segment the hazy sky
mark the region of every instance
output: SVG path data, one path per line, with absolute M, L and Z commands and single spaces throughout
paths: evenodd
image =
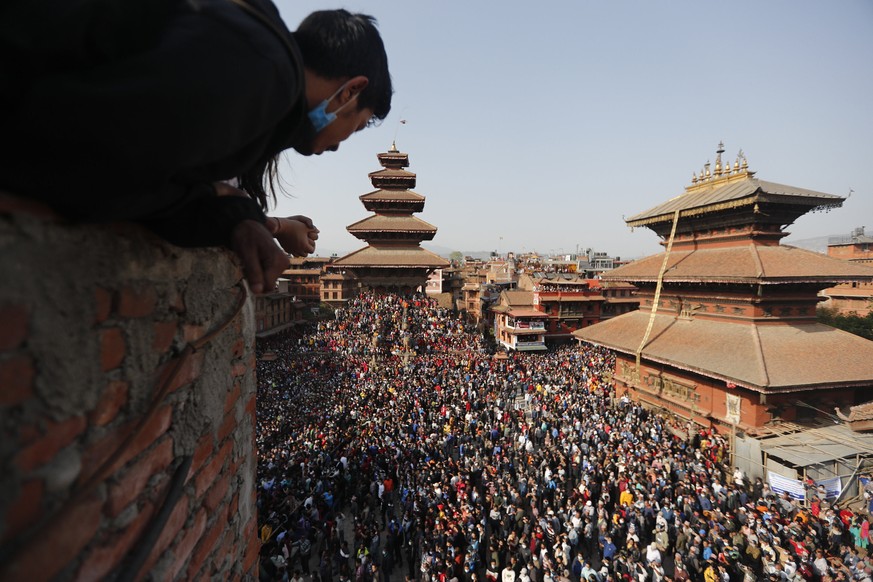
M 434 244 L 454 250 L 568 252 L 587 247 L 628 258 L 661 252 L 655 235 L 647 229 L 630 230 L 622 220 L 683 192 L 695 172 L 714 159 L 717 143 L 723 139 L 729 161 L 742 148 L 758 178 L 843 196 L 855 191 L 840 210 L 806 215 L 791 227 L 789 240 L 848 233 L 862 224 L 873 232 L 873 4 L 870 0 L 810 1 L 569 1 L 555 2 L 456 0 L 358 1 L 342 3 L 278 0 L 282 15 L 292 30 L 312 10 L 341 7 L 375 16 L 386 45 L 395 89 L 392 111 L 382 125 L 352 136 L 337 152 L 307 159 L 290 152 L 281 172 L 293 197 L 280 197 L 278 213 L 310 215 L 321 230 L 319 253 L 351 251 L 363 245 L 344 228 L 368 215 L 357 197 L 373 190 L 367 173 L 380 169 L 376 156 L 395 141 L 418 177 L 416 191 L 428 198 L 421 218 L 439 228 Z

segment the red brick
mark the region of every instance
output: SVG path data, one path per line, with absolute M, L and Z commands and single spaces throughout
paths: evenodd
M 233 447 L 233 441 L 228 439 L 209 463 L 197 474 L 194 480 L 195 484 L 195 497 L 199 499 L 203 494 L 215 481 L 231 452 Z
M 87 425 L 84 416 L 76 416 L 57 423 L 49 421 L 45 434 L 20 451 L 15 458 L 15 464 L 22 472 L 27 473 L 43 465 L 50 460 L 61 450 L 72 443 L 74 439 L 83 433 Z
M 42 502 L 46 484 L 40 479 L 33 479 L 24 482 L 21 486 L 18 496 L 10 503 L 4 517 L 5 525 L 0 542 L 4 543 L 24 530 L 37 521 L 42 511 Z
M 169 309 L 177 313 L 184 313 L 186 309 L 184 299 L 181 293 L 176 290 L 172 290 L 168 299 L 169 305 Z
M 106 536 L 105 543 L 91 550 L 80 566 L 75 579 L 78 582 L 103 579 L 115 568 L 121 563 L 140 536 L 154 512 L 154 506 L 147 502 L 139 511 L 135 519 L 121 532 Z
M 234 384 L 231 390 L 229 391 L 225 401 L 224 410 L 225 415 L 232 410 L 239 399 L 240 395 L 240 384 L 237 380 Z
M 118 481 L 110 486 L 107 507 L 108 514 L 112 517 L 116 516 L 141 494 L 150 478 L 157 473 L 163 472 L 173 460 L 173 441 L 169 438 L 165 438 L 129 467 Z
M 209 511 L 213 513 L 226 497 L 231 479 L 234 475 L 226 473 L 211 487 L 204 499 L 204 504 Z M 224 511 L 226 512 L 226 506 Z
M 97 426 L 105 426 L 115 419 L 120 409 L 127 403 L 128 399 L 129 387 L 128 383 L 123 381 L 114 380 L 109 382 L 100 399 L 94 409 L 88 414 L 88 419 L 91 424 Z
M 155 564 L 176 537 L 187 521 L 189 508 L 187 497 L 182 497 L 177 503 L 159 537 L 140 571 L 139 579 L 150 572 Z
M 177 371 L 177 366 L 180 366 L 178 359 L 173 359 L 166 363 L 159 374 L 158 386 L 162 386 L 165 382 L 170 381 L 169 394 L 195 381 L 200 375 L 204 358 L 205 351 L 199 351 L 193 354 L 187 355 Z M 170 380 L 170 375 L 175 373 L 175 376 Z
M 167 432 L 172 420 L 172 406 L 167 405 L 159 408 L 134 439 L 126 446 L 124 451 L 112 465 L 107 474 L 111 475 L 133 458 L 147 448 L 161 436 Z M 134 427 L 135 420 L 111 431 L 102 438 L 88 447 L 83 454 L 82 471 L 79 481 L 81 482 L 91 477 L 100 465 L 123 443 Z
M 212 568 L 211 572 L 215 573 L 222 574 L 221 570 L 223 569 L 225 562 L 229 559 L 233 560 L 232 548 L 234 535 L 229 530 L 227 534 L 221 540 L 218 550 L 213 553 Z M 228 577 L 224 576 L 225 580 Z M 224 572 L 226 575 L 228 572 Z
M 252 516 L 249 520 L 247 524 L 243 528 L 243 537 L 248 538 L 252 536 L 259 539 L 259 531 L 257 527 L 257 520 L 255 516 Z M 257 492 L 253 490 L 252 501 L 252 506 L 254 507 L 256 502 L 257 496 Z
M 122 331 L 120 328 L 108 328 L 100 331 L 101 363 L 101 367 L 104 372 L 117 368 L 121 365 L 124 359 L 126 347 Z
M 213 443 L 214 439 L 212 434 L 207 433 L 198 440 L 198 443 L 193 456 L 191 469 L 189 474 L 194 474 L 201 468 L 203 464 L 211 455 L 213 451 Z
M 113 303 L 113 296 L 112 292 L 98 286 L 95 290 L 95 323 L 101 323 L 107 320 L 111 314 Z
M 19 447 L 23 447 L 35 441 L 42 436 L 42 431 L 38 424 L 22 424 L 17 427 L 16 434 Z
M 154 323 L 154 337 L 152 346 L 154 350 L 162 354 L 168 351 L 172 345 L 174 339 L 178 328 L 177 322 L 173 321 L 164 321 Z
M 102 501 L 95 494 L 64 512 L 57 522 L 41 531 L 35 542 L 27 544 L 12 557 L 11 561 L 0 567 L 0 580 L 51 580 L 76 557 L 89 543 L 100 525 Z
M 256 395 L 252 395 L 247 402 L 245 407 L 245 411 L 249 417 L 251 417 L 254 421 L 256 413 Z
M 14 349 L 20 346 L 27 337 L 29 324 L 29 311 L 27 307 L 22 305 L 4 305 L 0 307 L 0 322 L 2 322 L 2 326 L 0 326 L 0 351 L 4 351 Z
M 117 312 L 120 317 L 135 318 L 148 316 L 153 313 L 157 304 L 157 294 L 154 287 L 150 286 L 140 289 L 135 289 L 131 287 L 125 287 L 120 291 Z
M 243 356 L 245 351 L 245 337 L 240 337 L 234 344 L 231 349 L 231 355 L 233 359 L 239 358 Z
M 33 382 L 35 374 L 32 358 L 22 355 L 16 355 L 0 360 L 0 398 L 0 406 L 12 406 L 25 401 L 33 396 Z
M 248 544 L 244 554 L 243 569 L 243 575 L 249 574 L 253 566 L 257 563 L 257 559 L 260 551 L 261 544 L 260 540 L 254 532 L 248 536 Z
M 238 510 L 239 500 L 239 494 L 235 492 L 229 505 L 229 515 L 231 519 L 235 516 Z M 231 474 L 236 474 L 235 472 Z
M 234 414 L 230 413 L 225 416 L 223 422 L 219 428 L 218 435 L 218 442 L 223 443 L 228 436 L 232 433 L 237 424 L 236 418 Z
M 185 533 L 182 539 L 173 548 L 174 561 L 167 574 L 166 580 L 173 580 L 181 569 L 187 563 L 196 544 L 204 535 L 207 519 L 205 510 L 201 509 L 196 516 L 193 524 Z
M 185 324 L 183 327 L 183 337 L 186 342 L 190 342 L 195 341 L 199 339 L 205 335 L 204 327 L 199 325 Z
M 250 369 L 245 362 L 238 361 L 233 364 L 232 368 L 231 377 L 238 377 L 246 375 Z
M 206 576 L 197 576 L 206 560 L 220 544 L 219 541 L 222 534 L 227 530 L 226 508 L 217 514 L 215 521 L 206 534 L 202 536 L 197 544 L 188 566 L 186 577 L 189 580 L 195 580 L 204 578 Z

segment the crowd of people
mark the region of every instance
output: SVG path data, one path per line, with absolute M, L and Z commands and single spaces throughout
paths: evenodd
M 594 346 L 569 346 L 542 354 L 495 354 L 454 315 L 424 296 L 403 297 L 365 293 L 306 333 L 258 342 L 258 504 L 262 550 L 261 577 L 267 580 L 385 582 L 391 580 L 521 582 L 703 580 L 707 582 L 769 580 L 871 580 L 873 560 L 867 556 L 870 517 L 820 500 L 805 507 L 770 490 L 766 483 L 727 469 L 727 440 L 713 430 L 678 422 L 615 396 L 610 379 L 615 355 Z

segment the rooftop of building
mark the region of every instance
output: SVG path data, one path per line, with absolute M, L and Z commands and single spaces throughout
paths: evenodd
M 721 162 L 724 146 L 720 142 L 714 169 L 710 170 L 710 162 L 706 163 L 700 174 L 693 173 L 692 182 L 683 193 L 650 209 L 630 217 L 625 221 L 629 226 L 636 227 L 671 221 L 676 211 L 680 211 L 680 218 L 700 215 L 743 206 L 753 206 L 758 202 L 783 203 L 803 206 L 809 210 L 841 206 L 844 197 L 757 179 L 749 167 L 746 159 L 741 150 L 733 165 Z
M 377 214 L 363 219 L 348 226 L 347 231 L 351 233 L 360 232 L 371 232 L 375 231 L 384 232 L 411 233 L 435 233 L 438 228 L 414 216 L 406 215 L 385 215 Z
M 369 267 L 392 268 L 408 268 L 412 267 L 431 268 L 446 268 L 451 262 L 435 254 L 420 247 L 412 245 L 404 246 L 385 246 L 377 248 L 369 245 L 333 261 L 333 266 L 351 268 Z
M 425 201 L 426 197 L 413 191 L 401 189 L 396 190 L 384 189 L 380 189 L 360 196 L 359 199 L 363 202 L 375 202 L 379 201 L 394 202 L 421 202 Z
M 873 278 L 873 267 L 845 261 L 803 249 L 784 245 L 772 246 L 759 246 L 750 242 L 742 246 L 688 250 L 673 250 L 669 256 L 664 277 L 664 282 L 687 282 L 692 283 L 709 282 L 773 284 L 795 282 L 831 282 L 860 280 Z M 664 252 L 638 260 L 603 274 L 601 278 L 605 281 L 656 282 L 664 259 Z
M 862 226 L 855 229 L 853 231 L 850 235 L 843 237 L 833 237 L 828 240 L 828 247 L 843 246 L 850 246 L 860 244 L 869 244 L 873 243 L 873 238 L 865 233 L 865 227 Z
M 873 380 L 873 342 L 852 334 L 818 323 L 793 325 L 783 324 L 755 326 L 693 318 L 682 318 L 672 314 L 656 314 L 649 338 L 641 353 L 642 358 L 763 392 L 795 391 L 813 388 L 829 388 L 869 385 Z M 576 338 L 635 356 L 649 324 L 650 312 L 634 311 L 574 332 Z

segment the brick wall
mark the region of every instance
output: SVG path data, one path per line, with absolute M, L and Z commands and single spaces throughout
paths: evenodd
M 139 579 L 248 579 L 257 577 L 254 428 L 255 393 L 252 300 L 241 301 L 240 271 L 229 252 L 213 249 L 185 250 L 166 244 L 134 225 L 72 226 L 0 194 L 0 431 L 0 580 L 96 580 L 117 575 L 130 566 L 134 551 L 146 547 L 145 537 L 163 510 L 168 516 L 150 552 L 143 552 Z M 184 349 L 206 337 L 211 339 L 191 354 Z M 175 489 L 179 498 L 168 504 L 168 492 Z

